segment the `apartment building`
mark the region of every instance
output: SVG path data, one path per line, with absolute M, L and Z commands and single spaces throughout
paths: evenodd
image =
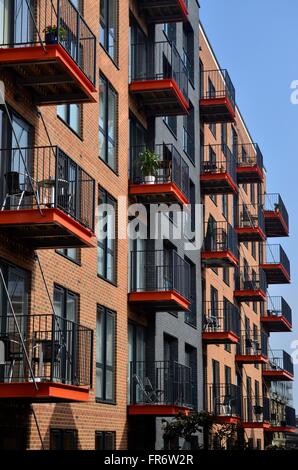
M 224 424 L 235 424 L 235 434 L 226 445 L 232 447 L 234 439 L 253 448 L 263 449 L 272 442 L 274 432 L 294 432 L 295 411 L 276 385 L 293 380 L 293 366 L 290 355 L 284 351 L 275 351 L 270 348 L 270 336 L 276 332 L 291 331 L 292 324 L 291 309 L 284 298 L 270 296 L 270 285 L 290 283 L 290 263 L 282 247 L 275 243 L 275 238 L 289 236 L 289 224 L 287 211 L 280 195 L 267 193 L 265 166 L 260 148 L 253 140 L 236 104 L 235 89 L 227 71 L 221 69 L 203 28 L 200 26 L 200 52 L 201 190 L 204 207 L 205 240 L 202 253 L 204 376 L 205 390 L 205 409 L 212 413 L 218 426 Z M 215 449 L 219 445 L 216 432 L 210 446 Z

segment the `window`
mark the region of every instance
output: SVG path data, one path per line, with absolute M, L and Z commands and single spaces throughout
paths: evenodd
M 76 248 L 60 248 L 62 249 L 57 249 L 56 252 L 61 255 L 78 264 L 80 263 L 80 249 Z
M 183 148 L 189 159 L 193 162 L 195 161 L 195 147 L 194 143 L 195 127 L 194 108 L 193 106 L 190 102 L 189 105 L 189 114 L 185 116 L 184 115 L 183 142 Z
M 226 218 L 224 219 L 228 219 L 228 197 L 225 193 L 223 196 L 222 194 L 222 210 L 223 216 Z
M 229 268 L 228 267 L 224 267 L 223 270 L 223 280 L 225 283 L 225 284 L 229 286 L 230 284 Z
M 50 449 L 53 450 L 76 450 L 77 448 L 77 430 L 75 429 L 50 429 Z
M 165 118 L 164 116 L 164 121 L 167 126 L 172 133 L 175 137 L 176 139 L 177 135 L 177 117 L 175 116 L 166 116 Z
M 193 84 L 194 82 L 194 33 L 189 23 L 184 23 L 183 26 L 183 53 L 182 55 L 184 64 L 188 72 L 190 82 Z
M 221 128 L 221 145 L 222 151 L 226 157 L 227 153 L 227 125 L 226 123 L 222 123 Z
M 95 450 L 99 451 L 104 450 L 115 450 L 116 433 L 113 430 L 112 432 L 108 431 L 96 431 L 95 434 Z
M 78 104 L 63 104 L 57 106 L 57 114 L 60 119 L 71 129 L 79 136 L 82 137 L 82 128 L 81 124 L 82 116 L 82 107 Z
M 118 37 L 117 39 L 118 31 L 118 0 L 100 0 L 100 43 L 111 58 L 116 63 L 118 58 Z
M 256 242 L 251 242 L 251 249 L 252 255 L 254 258 L 255 260 L 256 258 L 257 251 L 256 248 Z
M 209 129 L 215 138 L 216 136 L 216 123 L 210 123 L 209 125 Z
M 163 30 L 169 42 L 176 44 L 176 40 L 177 32 L 176 23 L 165 23 L 163 26 Z
M 117 204 L 114 198 L 107 193 L 103 188 L 99 188 L 99 235 L 97 243 L 98 245 L 98 275 L 104 279 L 113 283 L 116 283 L 116 242 L 115 238 L 116 232 L 115 226 L 116 220 L 116 210 Z
M 97 401 L 114 402 L 115 398 L 115 312 L 112 311 L 98 305 L 97 311 L 96 334 L 96 397 Z
M 188 259 L 186 259 L 190 266 L 190 292 L 191 302 L 190 309 L 187 313 L 186 311 L 185 321 L 193 326 L 196 326 L 197 309 L 196 288 L 196 266 Z
M 99 156 L 110 168 L 116 171 L 117 127 L 117 107 L 118 97 L 116 92 L 107 80 L 102 76 L 100 76 L 100 94 L 99 131 Z

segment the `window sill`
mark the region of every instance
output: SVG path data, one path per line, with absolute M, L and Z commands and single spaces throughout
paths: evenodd
M 96 402 L 97 404 L 108 405 L 116 406 L 117 404 L 117 402 L 113 400 L 112 401 L 106 400 L 104 400 L 96 398 Z

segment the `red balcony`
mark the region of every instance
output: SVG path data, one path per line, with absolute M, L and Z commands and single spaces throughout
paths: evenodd
M 215 306 L 210 302 L 205 302 L 204 308 L 206 309 L 203 318 L 203 326 L 202 339 L 205 344 L 237 344 L 239 341 L 239 325 L 240 317 L 238 308 L 230 302 L 218 302 Z
M 57 147 L 35 147 L 33 148 L 11 149 L 0 150 L 1 157 L 13 170 L 8 171 L 0 181 L 0 193 L 2 197 L 0 215 L 0 226 L 3 233 L 32 249 L 69 248 L 74 247 L 95 247 L 94 225 L 95 199 L 94 195 L 95 181 Z M 33 167 L 33 176 L 28 175 L 27 169 Z M 23 169 L 22 173 L 13 169 Z
M 208 267 L 233 267 L 237 266 L 239 261 L 237 243 L 237 236 L 232 226 L 227 221 L 220 222 L 216 222 L 211 217 L 205 225 L 205 229 L 206 233 L 203 248 L 201 254 L 202 263 Z
M 144 17 L 147 22 L 156 24 L 161 23 L 182 22 L 187 21 L 188 17 L 188 0 L 138 0 L 137 2 L 140 11 Z
M 150 312 L 169 311 L 187 311 L 190 306 L 190 265 L 173 250 L 145 250 L 131 252 L 130 277 L 130 292 L 128 296 L 128 300 L 132 306 L 136 307 L 138 311 Z
M 294 368 L 292 358 L 286 351 L 280 350 L 270 350 L 269 361 L 263 368 L 263 378 L 269 381 L 276 381 L 280 382 L 285 381 L 294 381 Z
M 282 247 L 279 245 L 270 245 L 266 244 L 266 261 L 262 261 L 261 267 L 264 271 L 266 275 L 267 284 L 288 284 L 291 282 L 290 269 L 290 262 Z
M 287 237 L 289 234 L 289 218 L 288 213 L 281 197 L 279 194 L 265 194 L 264 208 L 264 212 L 266 235 L 269 237 Z
M 241 427 L 248 429 L 268 429 L 270 426 L 270 402 L 269 398 L 265 397 L 243 397 L 242 416 L 242 420 Z
M 240 395 L 240 389 L 237 385 L 231 384 L 207 384 L 207 411 L 212 415 L 212 419 L 215 423 L 220 424 L 238 424 L 240 421 L 241 410 Z
M 240 337 L 240 342 L 237 346 L 237 352 L 235 357 L 235 361 L 239 364 L 266 364 L 268 361 L 268 336 L 264 331 L 258 332 L 252 330 L 248 331 L 242 331 Z
M 206 145 L 201 148 L 201 171 L 200 178 L 202 194 L 214 195 L 215 194 L 237 194 L 238 190 L 237 186 L 236 167 L 236 161 L 227 145 L 221 145 Z
M 294 408 L 287 406 L 282 402 L 272 399 L 270 401 L 270 410 L 271 414 L 270 419 L 270 426 L 267 430 L 268 432 L 277 433 L 297 433 L 296 420 L 296 412 Z
M 257 205 L 248 205 L 244 204 L 238 206 L 238 216 L 235 229 L 238 236 L 239 242 L 258 242 L 266 240 L 264 219 L 263 212 L 261 207 Z
M 25 400 L 32 402 L 84 402 L 89 400 L 89 392 L 92 382 L 92 364 L 93 332 L 86 327 L 53 315 L 17 315 L 17 321 L 23 336 L 26 351 L 23 348 L 13 316 L 6 317 L 5 327 L 0 336 L 0 348 L 3 353 L 3 373 L 0 380 L 0 399 Z M 28 364 L 26 353 L 29 360 Z
M 202 71 L 201 76 L 200 105 L 200 113 L 201 121 L 206 124 L 215 123 L 229 123 L 235 121 L 235 90 L 227 70 L 210 70 Z
M 167 203 L 189 204 L 190 193 L 189 178 L 189 167 L 173 144 L 162 144 L 155 146 L 153 151 L 149 151 L 155 155 L 158 162 L 157 168 L 154 170 L 154 174 L 149 176 L 145 175 L 142 167 L 146 154 L 149 150 L 144 146 L 140 146 L 131 148 L 131 160 L 132 164 L 130 176 L 129 194 L 135 197 L 137 201 L 145 203 Z
M 193 407 L 194 400 L 191 368 L 175 362 L 166 361 L 146 362 L 142 361 L 130 362 L 129 377 L 129 395 L 128 416 L 175 416 L 180 413 L 186 415 L 188 415 Z
M 239 144 L 237 148 L 238 155 L 237 160 L 237 179 L 239 184 L 248 184 L 261 183 L 264 181 L 263 162 L 263 157 L 261 152 L 257 144 L 253 143 L 249 143 L 247 144 Z
M 188 94 L 188 74 L 185 66 L 174 44 L 167 41 L 151 43 L 147 41 L 142 44 L 132 44 L 131 49 L 132 61 L 130 87 L 129 85 L 130 93 L 137 98 L 139 109 L 145 113 L 148 117 L 168 116 L 172 115 L 175 116 L 188 114 L 189 107 Z
M 250 267 L 244 266 L 239 268 L 236 280 L 235 287 L 234 295 L 235 299 L 239 302 L 264 302 L 266 299 L 266 291 L 267 287 L 265 274 L 264 271 L 257 266 L 255 267 Z
M 21 19 L 13 19 L 13 2 L 5 9 L 3 23 L 12 25 L 11 38 L 10 33 L 5 31 L 0 38 L 0 66 L 10 72 L 13 79 L 17 86 L 30 92 L 33 101 L 38 105 L 56 105 L 66 103 L 74 103 L 95 102 L 95 72 L 96 38 L 78 11 L 69 0 L 40 1 L 36 12 L 29 6 L 30 2 L 20 0 L 18 7 L 22 15 Z M 52 25 L 59 25 L 52 34 L 43 32 L 49 20 Z
M 264 328 L 269 332 L 292 332 L 292 310 L 283 297 L 269 297 L 268 299 L 266 312 L 261 317 L 261 321 Z

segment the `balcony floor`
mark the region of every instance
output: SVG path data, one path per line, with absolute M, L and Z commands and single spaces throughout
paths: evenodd
M 238 344 L 239 342 L 239 338 L 236 334 L 231 331 L 226 331 L 228 332 L 203 332 L 202 335 L 202 339 L 204 343 L 211 344 Z
M 172 115 L 175 116 L 188 114 L 189 104 L 179 87 L 174 79 L 163 79 L 161 80 L 157 79 L 155 80 L 133 81 L 130 85 L 130 92 L 134 95 L 136 95 L 139 100 L 140 107 L 147 115 L 156 117 L 161 116 L 168 116 Z
M 259 422 L 255 421 L 251 421 L 245 422 L 244 420 L 241 424 L 242 429 L 243 428 L 250 429 L 269 429 L 270 425 L 270 423 L 266 421 L 261 421 Z
M 266 240 L 266 236 L 262 229 L 259 227 L 238 227 L 235 229 L 238 236 L 238 240 L 241 242 L 261 242 Z
M 89 400 L 89 387 L 74 386 L 61 383 L 47 382 L 37 382 L 38 390 L 35 387 L 33 382 L 18 383 L 0 383 L 0 399 L 27 400 L 31 402 L 85 402 Z
M 232 177 L 228 173 L 208 174 L 205 173 L 200 175 L 201 189 L 201 193 L 210 195 L 215 194 L 238 194 L 238 189 L 237 184 L 233 181 Z
M 153 292 L 133 292 L 128 295 L 128 301 L 133 304 L 138 306 L 138 308 L 142 308 L 149 311 L 185 311 L 189 309 L 190 301 L 177 292 L 173 290 L 167 291 Z
M 139 200 L 146 202 L 153 203 L 170 203 L 189 204 L 189 200 L 185 195 L 178 187 L 175 183 L 169 182 L 170 183 L 148 184 L 133 184 L 129 185 L 129 194 L 132 196 L 137 196 Z
M 282 263 L 265 263 L 261 265 L 261 267 L 264 271 L 266 275 L 267 283 L 270 284 L 287 284 L 291 283 L 291 280 L 290 275 L 285 268 Z
M 248 364 L 267 364 L 268 362 L 268 357 L 262 354 L 246 355 L 238 354 L 235 356 L 235 360 L 237 363 Z
M 45 45 L 46 52 L 41 46 L 6 48 L 0 48 L 0 68 L 10 68 L 15 79 L 20 87 L 26 88 L 32 92 L 33 101 L 38 105 L 55 105 L 69 103 L 93 103 L 97 101 L 94 95 L 96 88 L 66 51 L 60 44 Z
M 285 370 L 263 370 L 263 378 L 264 378 L 269 381 L 293 381 L 294 379 L 294 375 L 289 372 Z
M 297 430 L 297 428 L 296 427 L 284 426 L 271 426 L 270 424 L 269 428 L 266 429 L 267 432 L 278 433 L 292 433 L 296 434 Z
M 211 267 L 234 267 L 238 265 L 239 261 L 233 254 L 232 252 L 228 250 L 229 251 L 202 251 L 201 257 L 202 261 L 206 266 Z
M 238 302 L 256 302 L 265 301 L 266 299 L 266 292 L 260 289 L 256 290 L 238 290 L 234 291 L 234 297 L 236 298 Z
M 217 424 L 231 424 L 231 425 L 235 424 L 239 424 L 240 420 L 240 417 L 238 416 L 231 416 L 217 415 L 213 417 L 214 422 Z
M 285 221 L 284 220 L 281 213 L 276 211 L 264 211 L 265 224 L 266 234 L 269 237 L 288 237 L 289 235 L 289 228 Z
M 0 211 L 0 228 L 3 233 L 15 239 L 33 249 L 51 249 L 77 247 L 95 247 L 95 237 L 93 232 L 85 227 L 61 210 L 55 208 L 53 209 L 42 209 L 42 215 L 38 209 L 14 210 L 10 210 Z
M 271 332 L 291 332 L 292 330 L 292 326 L 290 322 L 283 316 L 279 316 L 270 315 L 266 316 L 262 316 L 261 318 L 261 322 L 266 329 Z
M 251 166 L 242 166 L 238 165 L 237 170 L 237 178 L 238 184 L 248 184 L 261 183 L 264 181 L 264 177 L 262 169 L 257 165 Z
M 206 124 L 215 123 L 233 123 L 235 120 L 235 112 L 232 105 L 227 97 L 220 98 L 200 99 L 200 113 L 201 121 Z
M 182 414 L 188 416 L 190 412 L 190 408 L 176 405 L 152 404 L 142 404 L 138 405 L 128 405 L 128 416 L 136 416 L 138 415 L 145 416 L 151 415 L 152 416 L 177 416 L 177 414 Z
M 140 2 L 140 10 L 143 15 L 148 23 L 153 23 L 155 24 L 187 21 L 188 15 L 187 5 L 184 0 L 153 0 L 147 1 L 143 0 Z

